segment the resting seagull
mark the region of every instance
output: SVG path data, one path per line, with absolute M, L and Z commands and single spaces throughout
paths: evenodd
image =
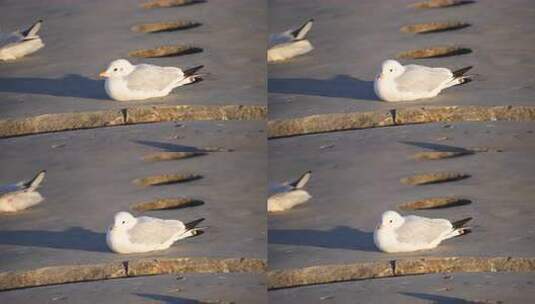
M 444 240 L 469 233 L 471 229 L 463 226 L 473 218 L 467 218 L 454 222 L 444 219 L 434 219 L 411 215 L 407 216 L 402 216 L 398 213 L 394 211 L 386 211 L 382 216 L 381 220 L 374 233 L 374 241 L 379 250 L 389 253 L 402 252 L 410 252 L 435 248 Z
M 26 209 L 38 204 L 44 200 L 41 194 L 37 190 L 43 181 L 45 176 L 46 171 L 44 170 L 38 173 L 35 177 L 30 180 L 4 186 L 0 188 L 0 212 L 15 212 Z
M 109 247 L 113 252 L 124 254 L 135 253 L 140 253 L 167 249 L 175 242 L 182 239 L 202 234 L 201 228 L 196 226 L 205 219 L 201 218 L 188 223 L 184 223 L 178 220 L 165 220 L 157 218 L 144 216 L 135 218 L 132 214 L 123 211 L 117 213 L 114 217 L 114 223 L 108 230 L 106 236 L 106 240 Z
M 292 182 L 288 182 L 270 187 L 270 196 L 268 199 L 267 204 L 268 212 L 279 212 L 284 211 L 290 209 L 307 201 L 311 198 L 311 195 L 305 190 L 303 188 L 308 182 L 311 176 L 311 171 L 308 171 L 296 180 Z
M 144 64 L 134 65 L 124 59 L 119 59 L 110 63 L 106 71 L 100 73 L 100 76 L 106 78 L 105 85 L 105 89 L 107 93 L 112 99 L 120 101 L 141 100 L 158 97 L 167 96 L 174 88 L 193 83 L 202 80 L 201 75 L 195 73 L 203 67 L 202 65 L 191 68 L 184 71 L 177 67 L 161 67 L 156 65 Z
M 408 101 L 435 97 L 444 89 L 457 85 L 463 84 L 471 81 L 471 76 L 464 74 L 473 67 L 471 66 L 466 67 L 452 72 L 452 71 L 446 68 L 435 68 L 418 65 L 408 65 L 404 66 L 394 60 L 385 60 L 382 65 L 381 70 L 375 80 L 374 85 L 375 92 L 380 99 L 390 102 Z
M 306 38 L 306 36 L 312 27 L 314 19 L 310 19 L 296 29 L 291 29 L 279 34 L 273 34 L 270 36 L 267 57 L 268 63 L 283 61 L 305 54 L 313 50 L 313 46 Z
M 39 20 L 27 29 L 23 31 L 17 31 L 10 33 L 4 33 L 0 32 L 0 60 L 6 61 L 18 59 L 35 52 L 45 46 L 44 43 L 37 34 L 42 24 L 42 20 Z

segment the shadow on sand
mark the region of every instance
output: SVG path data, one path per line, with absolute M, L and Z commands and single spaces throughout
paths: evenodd
M 346 75 L 338 75 L 332 78 L 326 79 L 287 78 L 271 79 L 268 80 L 268 92 L 271 93 L 292 94 L 331 97 L 353 99 L 374 100 L 379 102 L 379 98 L 375 95 L 373 81 L 368 81 L 362 80 Z
M 199 304 L 204 303 L 197 300 L 182 298 L 170 296 L 153 294 L 139 293 L 134 293 L 135 295 L 148 299 L 150 299 L 152 304 L 152 301 L 157 301 L 158 303 L 173 304 Z
M 109 99 L 104 89 L 104 80 L 97 80 L 74 74 L 69 74 L 61 78 L 54 78 L 50 79 L 46 78 L 0 78 L 0 92 L 24 93 L 66 97 L 89 98 L 93 99 L 108 100 Z
M 327 248 L 334 248 L 354 250 L 367 251 L 373 252 L 377 251 L 373 241 L 373 233 L 361 231 L 361 230 L 345 226 L 338 226 L 328 231 L 306 229 L 298 230 L 287 230 L 269 229 L 268 234 L 269 244 L 278 244 L 302 246 L 309 246 Z
M 470 304 L 477 303 L 474 301 L 464 300 L 464 299 L 453 297 L 444 296 L 422 293 L 403 292 L 399 293 L 401 294 L 419 299 L 423 300 L 427 300 L 431 302 L 431 303 L 442 304 Z
M 21 246 L 66 249 L 79 250 L 97 252 L 109 252 L 109 251 L 105 242 L 106 238 L 105 234 L 91 231 L 81 227 L 72 227 L 63 231 L 24 230 L 14 231 L 0 231 L 0 244 L 5 244 Z

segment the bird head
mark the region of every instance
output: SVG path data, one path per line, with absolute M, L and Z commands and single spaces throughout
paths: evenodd
M 136 218 L 131 214 L 127 212 L 122 211 L 117 213 L 116 213 L 114 217 L 114 221 L 113 225 L 109 229 L 110 231 L 115 230 L 128 230 L 132 228 L 136 223 Z
M 389 211 L 384 212 L 381 218 L 381 220 L 377 227 L 377 229 L 386 229 L 391 230 L 396 229 L 402 225 L 404 221 L 403 217 L 398 213 L 394 211 L 389 210 Z
M 389 59 L 391 60 L 387 60 L 382 63 L 381 70 L 376 78 L 380 80 L 383 79 L 391 79 L 395 78 L 399 76 L 404 72 L 404 68 L 398 61 Z
M 110 63 L 110 64 L 107 69 L 99 74 L 100 77 L 108 78 L 119 77 L 125 76 L 131 73 L 134 68 L 134 67 L 128 60 L 124 59 L 119 59 Z

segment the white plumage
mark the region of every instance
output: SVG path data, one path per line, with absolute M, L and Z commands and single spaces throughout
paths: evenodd
M 312 27 L 313 19 L 312 18 L 296 29 L 291 29 L 282 33 L 270 35 L 267 58 L 269 64 L 270 63 L 287 60 L 307 53 L 314 49 L 311 43 L 306 38 L 306 36 Z
M 119 212 L 115 215 L 113 225 L 107 230 L 106 240 L 109 247 L 113 252 L 124 254 L 137 253 L 168 249 L 175 241 L 200 234 L 202 232 L 196 227 L 203 219 L 202 218 L 185 224 L 178 220 L 165 220 L 157 218 L 144 216 L 136 218 L 131 214 L 127 212 Z
M 279 212 L 287 210 L 304 203 L 310 199 L 311 195 L 305 190 L 303 188 L 308 182 L 311 176 L 311 172 L 309 171 L 304 173 L 300 178 L 293 182 L 287 182 L 282 184 L 272 185 L 270 188 L 270 197 L 268 198 L 267 205 L 268 212 Z
M 445 219 L 434 219 L 411 215 L 407 216 L 402 216 L 394 211 L 386 211 L 382 216 L 381 222 L 377 227 L 374 233 L 374 241 L 377 247 L 382 251 L 390 253 L 401 252 L 409 252 L 435 248 L 444 240 L 457 236 L 465 234 L 471 231 L 468 227 L 462 227 L 472 218 L 467 218 L 453 223 Z
M 10 33 L 4 33 L 0 32 L 0 60 L 6 61 L 18 59 L 35 52 L 45 46 L 41 38 L 37 35 L 42 23 L 41 19 L 27 29 L 24 31 L 17 31 Z
M 46 171 L 42 170 L 34 178 L 29 181 L 25 181 L 14 184 L 7 185 L 0 188 L 0 212 L 15 212 L 29 208 L 42 202 L 44 199 L 37 189 L 43 181 L 45 176 Z
M 446 68 L 435 68 L 418 65 L 408 65 L 404 66 L 394 60 L 387 60 L 383 62 L 380 72 L 376 78 L 374 84 L 375 91 L 378 97 L 385 101 L 393 102 L 414 100 L 434 97 L 438 95 L 443 89 L 470 81 L 470 76 L 463 75 L 472 67 L 466 67 L 453 72 Z
M 112 61 L 106 71 L 100 73 L 100 77 L 106 77 L 105 85 L 105 89 L 107 93 L 112 99 L 120 101 L 139 100 L 167 96 L 174 88 L 193 83 L 201 80 L 201 76 L 195 73 L 204 66 L 198 66 L 184 71 L 176 67 L 163 67 L 147 64 L 132 65 L 129 61 L 122 59 Z

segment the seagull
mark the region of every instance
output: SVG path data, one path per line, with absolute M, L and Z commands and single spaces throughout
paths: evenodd
M 0 188 L 0 212 L 16 212 L 36 205 L 43 201 L 44 199 L 38 191 L 37 193 L 37 189 L 43 181 L 46 173 L 46 171 L 42 170 L 32 179 L 28 181 L 24 181 L 14 184 L 7 185 Z
M 306 190 L 302 189 L 308 182 L 311 176 L 311 171 L 306 171 L 301 177 L 296 180 L 292 182 L 288 182 L 270 187 L 270 191 L 271 195 L 268 199 L 267 204 L 268 212 L 278 212 L 287 210 L 292 208 L 309 200 L 311 196 Z
M 374 241 L 376 245 L 381 251 L 389 253 L 402 252 L 410 252 L 435 248 L 444 240 L 469 233 L 471 229 L 463 226 L 473 218 L 470 217 L 454 222 L 444 219 L 434 219 L 411 215 L 407 216 L 402 216 L 398 213 L 390 210 L 383 213 L 382 218 L 374 233 Z
M 175 242 L 182 239 L 202 234 L 202 229 L 196 226 L 205 219 L 201 218 L 185 224 L 178 220 L 165 220 L 157 218 L 144 216 L 135 218 L 132 214 L 122 211 L 115 214 L 113 225 L 107 230 L 106 241 L 109 248 L 114 252 L 122 254 L 139 253 L 168 249 Z
M 290 59 L 300 55 L 306 54 L 314 49 L 311 43 L 306 38 L 306 36 L 312 27 L 314 20 L 310 19 L 296 29 L 291 29 L 282 33 L 270 35 L 268 51 L 267 57 L 268 63 L 278 62 Z
M 105 85 L 105 89 L 107 93 L 112 99 L 120 101 L 139 100 L 167 96 L 174 88 L 197 82 L 202 80 L 201 75 L 195 73 L 203 67 L 202 65 L 191 68 L 184 71 L 176 67 L 161 67 L 156 65 L 144 64 L 134 65 L 125 59 L 119 59 L 110 63 L 106 71 L 100 73 L 100 76 L 106 78 Z
M 27 29 L 23 31 L 17 31 L 10 33 L 4 33 L 0 32 L 0 60 L 6 61 L 18 59 L 35 52 L 45 46 L 44 43 L 37 34 L 42 24 L 42 20 L 39 20 Z
M 395 60 L 387 60 L 382 63 L 381 70 L 374 82 L 374 87 L 376 95 L 381 99 L 389 102 L 408 101 L 436 97 L 443 89 L 458 85 L 470 82 L 472 76 L 464 74 L 473 67 L 471 66 L 465 67 L 455 71 L 445 68 L 435 68 L 418 65 L 408 65 L 404 66 Z

